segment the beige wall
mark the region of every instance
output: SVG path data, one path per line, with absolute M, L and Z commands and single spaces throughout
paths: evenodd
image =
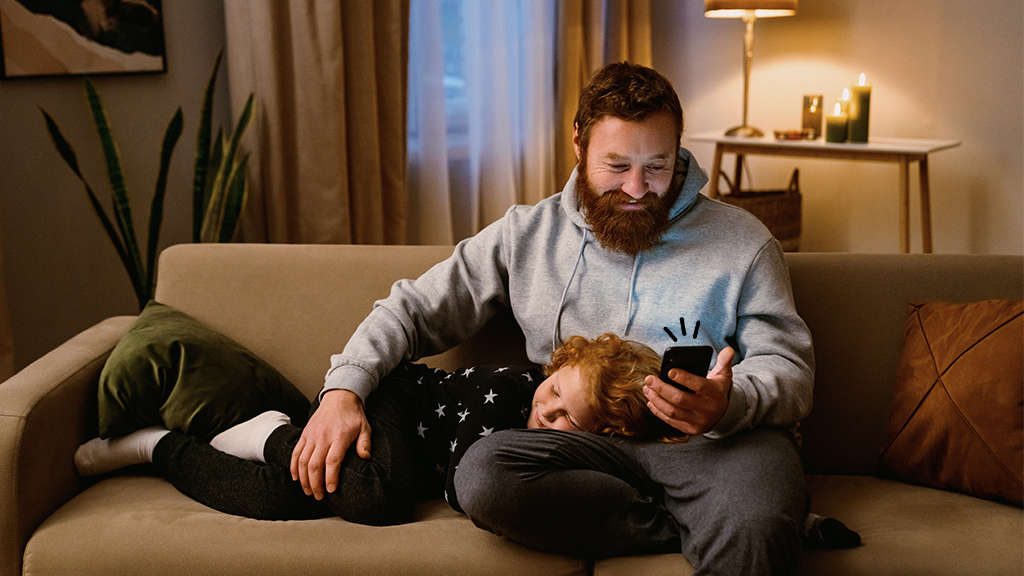
M 136 300 L 117 255 L 89 205 L 81 185 L 53 149 L 38 107 L 46 109 L 57 121 L 76 150 L 88 180 L 104 202 L 110 196 L 95 131 L 85 101 L 81 77 L 0 80 L 0 213 L 5 277 L 12 318 L 17 366 L 21 367 L 102 318 L 113 315 L 137 313 Z M 175 151 L 166 204 L 161 246 L 188 241 L 191 233 L 191 167 L 202 92 L 216 54 L 224 45 L 223 6 L 221 1 L 199 0 L 163 1 L 168 69 L 167 74 L 105 76 L 93 78 L 110 115 L 123 159 L 129 188 L 133 195 L 137 233 L 145 237 L 163 133 L 176 108 L 182 106 L 186 126 Z M 223 125 L 229 118 L 226 79 L 221 74 L 216 122 Z
M 953 0 L 803 0 L 795 17 L 757 20 L 749 123 L 765 130 L 799 128 L 802 94 L 822 94 L 832 101 L 864 71 L 872 84 L 871 135 L 880 136 L 963 140 L 959 148 L 934 154 L 930 161 L 934 246 L 935 252 L 1021 254 L 1024 250 L 1024 14 L 1020 0 L 996 0 L 980 3 Z M 816 251 L 898 252 L 896 165 L 839 161 L 751 158 L 754 186 L 760 189 L 784 186 L 793 167 L 800 167 L 804 204 L 802 249 Z M 739 20 L 705 18 L 701 0 L 654 0 L 654 64 L 678 86 L 690 133 L 721 129 L 739 123 L 741 112 L 743 23 Z M 920 250 L 916 175 L 912 179 L 912 248 Z M 710 168 L 713 145 L 687 142 L 703 166 Z

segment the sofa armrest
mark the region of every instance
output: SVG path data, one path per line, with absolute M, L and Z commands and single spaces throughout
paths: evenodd
M 0 574 L 21 574 L 25 544 L 33 532 L 47 517 L 81 491 L 82 483 L 74 467 L 73 454 L 78 445 L 97 434 L 96 392 L 99 375 L 110 352 L 131 326 L 136 317 L 124 316 L 107 319 L 75 336 L 21 371 L 0 385 Z

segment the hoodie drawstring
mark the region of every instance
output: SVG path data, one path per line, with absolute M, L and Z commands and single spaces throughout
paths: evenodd
M 628 301 L 627 308 L 627 313 L 624 328 L 622 334 L 622 338 L 626 337 L 631 324 L 633 312 L 634 298 L 635 284 L 637 277 L 639 263 L 642 252 L 639 252 L 634 258 L 633 266 L 627 296 Z
M 573 270 L 567 282 L 560 300 L 555 318 L 552 334 L 552 350 L 556 350 L 559 346 L 559 327 L 563 309 L 569 288 L 578 270 L 579 265 L 582 259 L 588 237 L 588 231 L 584 227 L 582 240 Z

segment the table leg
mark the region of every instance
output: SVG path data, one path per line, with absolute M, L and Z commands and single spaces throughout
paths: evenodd
M 919 174 L 921 213 L 922 239 L 922 249 L 923 253 L 932 253 L 932 235 L 930 215 L 930 196 L 927 157 L 926 155 L 919 160 Z
M 716 144 L 713 163 L 712 166 L 712 172 L 710 178 L 709 197 L 715 199 L 719 198 L 719 182 L 721 177 L 720 173 L 721 167 L 720 169 L 723 154 L 722 149 L 720 144 Z
M 909 161 L 906 155 L 899 157 L 899 212 L 900 234 L 900 249 L 902 253 L 910 253 L 909 199 Z
M 744 154 L 736 154 L 736 160 L 732 193 L 739 193 L 742 189 L 741 183 L 744 158 Z

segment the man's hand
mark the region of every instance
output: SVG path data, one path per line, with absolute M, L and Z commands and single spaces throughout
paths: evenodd
M 355 442 L 357 454 L 364 459 L 370 459 L 370 427 L 364 412 L 362 402 L 358 396 L 348 390 L 333 390 L 324 394 L 320 404 L 309 420 L 293 452 L 290 464 L 292 479 L 300 481 L 305 494 L 314 496 L 318 500 L 322 500 L 326 491 L 332 494 L 337 487 L 341 464 L 350 446 Z
M 706 378 L 691 374 L 679 369 L 670 370 L 668 377 L 695 392 L 689 393 L 681 390 L 655 376 L 648 376 L 645 380 L 644 392 L 648 399 L 648 406 L 654 414 L 674 428 L 690 435 L 703 434 L 713 429 L 724 415 L 728 407 L 730 393 L 732 385 L 732 362 L 736 352 L 728 346 L 719 353 L 716 365 Z

